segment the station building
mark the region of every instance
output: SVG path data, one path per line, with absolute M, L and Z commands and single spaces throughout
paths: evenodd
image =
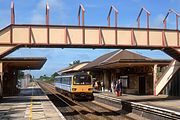
M 154 82 L 158 79 L 169 64 L 172 61 L 170 60 L 158 59 L 154 59 L 137 54 L 130 51 L 124 50 L 118 50 L 101 56 L 96 59 L 82 68 L 81 69 L 81 70 L 88 71 L 91 73 L 96 80 L 101 82 L 103 87 L 105 91 L 111 91 L 114 83 L 119 79 L 122 81 L 123 91 L 123 93 L 130 94 L 145 94 L 149 95 L 153 94 L 154 90 L 153 91 Z M 157 68 L 158 73 L 154 73 L 155 68 Z M 156 75 L 158 77 L 153 77 Z
M 81 71 L 90 73 L 92 75 L 93 79 L 93 84 L 97 82 L 99 82 L 101 86 L 103 89 L 103 91 L 108 91 L 112 92 L 112 88 L 118 79 L 122 80 L 123 92 L 124 94 L 145 95 L 153 95 L 155 90 L 154 89 L 155 84 L 156 84 L 161 77 L 162 77 L 173 60 L 171 59 L 154 59 L 126 50 L 118 50 L 103 55 L 95 59 L 94 61 L 90 62 L 85 62 L 68 67 L 63 69 L 58 72 L 60 74 L 67 74 L 75 72 L 81 72 Z M 172 78 L 168 84 L 161 93 L 174 96 L 180 96 L 180 70 L 177 71 L 177 72 Z

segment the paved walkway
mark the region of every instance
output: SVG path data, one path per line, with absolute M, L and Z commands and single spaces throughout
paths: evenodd
M 37 85 L 36 87 L 32 88 L 22 89 L 19 95 L 20 96 L 16 96 L 6 97 L 1 100 L 0 101 L 0 120 L 32 120 L 60 120 L 65 119 L 60 112 L 56 109 L 52 103 L 48 98 L 41 90 Z
M 176 112 L 180 112 L 180 97 L 176 97 L 164 95 L 155 96 L 151 95 L 130 95 L 124 94 L 121 96 L 117 97 L 116 95 L 111 93 L 112 92 L 104 92 L 100 93 L 94 93 L 97 94 L 101 94 L 117 98 L 119 99 L 128 101 L 132 102 L 139 103 L 143 104 L 157 107 L 162 108 L 169 110 L 176 111 Z

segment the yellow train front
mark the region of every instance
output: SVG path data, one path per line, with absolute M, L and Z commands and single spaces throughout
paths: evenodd
M 78 100 L 82 99 L 93 100 L 94 98 L 93 93 L 92 82 L 92 78 L 89 74 L 85 73 L 73 73 L 75 74 L 63 75 L 57 76 L 54 85 L 55 83 L 56 90 L 72 98 L 73 99 Z

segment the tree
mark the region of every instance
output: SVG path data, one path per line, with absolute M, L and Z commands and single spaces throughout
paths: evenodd
M 68 65 L 71 66 L 76 65 L 80 63 L 80 60 L 74 60 L 73 62 Z
M 51 75 L 51 78 L 55 78 L 56 76 L 60 76 L 59 75 L 56 71 L 55 73 Z
M 24 76 L 24 72 L 20 70 L 18 72 L 18 79 L 22 79 Z

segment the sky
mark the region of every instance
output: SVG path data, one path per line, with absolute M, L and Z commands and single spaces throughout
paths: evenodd
M 142 7 L 144 7 L 151 12 L 150 19 L 150 28 L 162 28 L 163 26 L 162 22 L 166 14 L 170 8 L 180 12 L 180 0 L 27 0 L 14 0 L 15 6 L 15 24 L 45 24 L 45 6 L 48 1 L 50 9 L 50 24 L 59 25 L 77 25 L 78 21 L 77 18 L 78 8 L 80 3 L 84 5 L 85 9 L 85 25 L 90 26 L 107 26 L 107 16 L 110 6 L 113 5 L 117 8 L 119 12 L 118 17 L 118 27 L 136 27 L 137 25 L 136 19 L 139 12 Z M 38 77 L 44 74 L 48 76 L 59 70 L 68 66 L 71 62 L 75 60 L 79 60 L 82 62 L 87 61 L 91 61 L 100 56 L 106 53 L 116 50 L 117 49 L 91 49 L 59 48 L 20 48 L 6 57 L 46 57 L 47 61 L 41 70 L 29 71 L 25 72 L 30 72 L 33 76 Z M 1 29 L 10 24 L 10 6 L 11 0 L 0 0 L 0 29 Z M 130 50 L 136 53 L 149 57 L 159 59 L 169 59 L 170 57 L 162 52 L 157 50 Z M 175 29 L 175 15 L 171 14 L 167 21 L 167 27 L 170 29 Z M 146 27 L 146 15 L 144 12 L 141 17 L 141 27 Z M 114 25 L 114 17 L 112 16 L 111 24 Z

